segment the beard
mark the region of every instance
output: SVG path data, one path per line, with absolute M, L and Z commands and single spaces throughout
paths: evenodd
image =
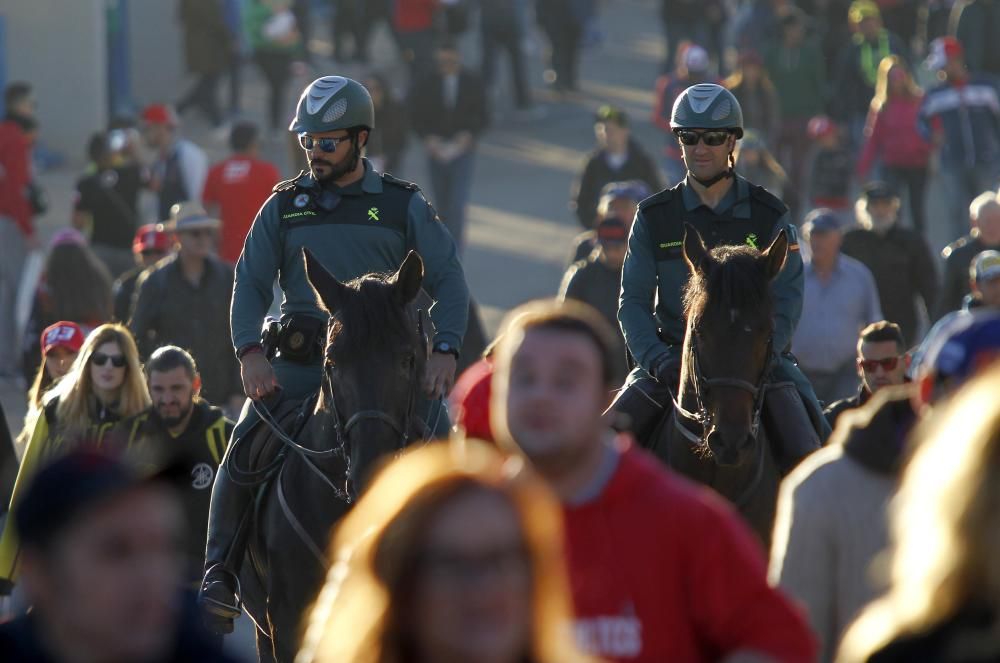
M 310 173 L 315 182 L 326 184 L 335 182 L 351 172 L 356 168 L 359 158 L 357 152 L 353 147 L 353 140 L 352 143 L 352 151 L 338 162 L 334 163 L 325 159 L 312 159 L 309 163 Z M 316 169 L 316 165 L 323 165 L 329 170 L 323 174 L 318 173 Z
M 182 407 L 177 416 L 164 416 L 159 407 L 156 411 L 157 416 L 165 427 L 172 428 L 181 423 L 192 411 L 194 405 L 193 401 Z

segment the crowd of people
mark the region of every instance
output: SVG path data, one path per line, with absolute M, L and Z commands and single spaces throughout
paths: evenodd
M 306 615 L 301 661 L 467 660 L 472 661 L 982 661 L 1000 657 L 996 474 L 1000 473 L 1000 193 L 1000 68 L 987 46 L 994 13 L 989 1 L 918 3 L 662 2 L 666 54 L 650 121 L 667 134 L 662 151 L 638 141 L 626 110 L 602 103 L 594 116 L 594 145 L 570 191 L 569 208 L 580 225 L 554 298 L 517 307 L 482 356 L 469 356 L 464 332 L 475 314 L 461 266 L 477 147 L 494 118 L 499 54 L 510 56 L 516 122 L 529 122 L 545 113 L 526 74 L 531 11 L 551 46 L 544 82 L 568 99 L 580 88 L 580 50 L 600 35 L 600 4 L 583 0 L 514 0 L 378 2 L 333 1 L 334 61 L 368 63 L 372 28 L 385 21 L 407 67 L 408 93 L 398 98 L 384 75 L 318 77 L 301 94 L 289 128 L 301 174 L 287 181 L 261 154 L 262 140 L 285 129 L 289 79 L 309 60 L 315 3 L 280 0 L 179 2 L 191 89 L 172 103 L 154 103 L 92 135 L 68 225 L 51 236 L 26 320 L 19 320 L 16 295 L 46 202 L 30 168 L 36 128 L 32 85 L 8 84 L 0 138 L 0 378 L 25 386 L 28 413 L 18 436 L 0 450 L 0 498 L 8 504 L 0 540 L 0 602 L 18 586 L 18 617 L 0 626 L 0 648 L 20 661 L 111 660 L 230 660 L 209 632 L 227 633 L 241 610 L 239 528 L 254 496 L 230 477 L 229 455 L 260 418 L 257 404 L 308 397 L 335 370 L 325 349 L 332 304 L 316 301 L 317 277 L 348 284 L 370 272 L 395 273 L 411 248 L 422 255 L 421 282 L 430 300 L 426 358 L 405 365 L 424 379 L 410 406 L 427 422 L 446 397 L 453 420 L 431 432 L 441 439 L 388 461 L 332 534 L 330 572 Z M 691 301 L 686 284 L 720 245 L 788 246 L 773 266 L 774 320 L 766 367 L 775 382 L 791 382 L 823 448 L 796 449 L 784 473 L 769 551 L 729 504 L 668 470 L 642 447 L 664 411 L 685 403 L 677 386 Z M 267 130 L 240 118 L 243 63 L 253 61 L 268 85 Z M 215 165 L 180 129 L 193 109 L 229 141 L 230 155 Z M 410 134 L 417 138 L 430 167 L 427 191 L 387 174 L 400 165 Z M 460 41 L 473 27 L 483 52 L 479 71 L 464 63 Z M 278 288 L 282 314 L 273 337 L 260 337 Z M 303 263 L 304 246 L 330 271 L 323 277 Z M 938 217 L 926 204 L 932 183 L 944 194 Z M 936 257 L 931 231 L 955 239 Z M 222 82 L 229 82 L 228 112 L 216 98 Z M 156 216 L 146 218 L 143 196 L 152 196 Z M 702 234 L 693 244 L 681 218 Z

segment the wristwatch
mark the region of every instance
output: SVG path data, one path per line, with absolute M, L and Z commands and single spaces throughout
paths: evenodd
M 433 345 L 432 351 L 436 353 L 447 354 L 453 355 L 457 360 L 459 357 L 459 351 L 448 343 L 443 341 L 439 341 Z

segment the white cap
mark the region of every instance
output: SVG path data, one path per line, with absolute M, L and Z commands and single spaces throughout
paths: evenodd
M 708 69 L 710 64 L 708 52 L 703 47 L 693 44 L 686 49 L 684 53 L 684 64 L 688 70 L 697 71 L 704 71 Z

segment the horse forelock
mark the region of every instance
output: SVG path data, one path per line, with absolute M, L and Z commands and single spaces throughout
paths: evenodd
M 773 306 L 768 279 L 759 258 L 759 253 L 750 247 L 742 246 L 721 246 L 712 250 L 705 268 L 692 274 L 684 288 L 683 302 L 685 315 L 691 325 L 695 325 L 708 316 L 732 322 L 736 317 L 734 312 L 750 313 L 754 316 L 770 318 Z
M 365 357 L 372 353 L 414 343 L 417 335 L 416 324 L 410 305 L 400 305 L 395 288 L 388 280 L 391 275 L 379 274 L 368 274 L 344 284 L 355 292 L 354 296 L 346 297 L 333 319 L 329 340 L 335 343 L 338 350 L 359 357 Z

